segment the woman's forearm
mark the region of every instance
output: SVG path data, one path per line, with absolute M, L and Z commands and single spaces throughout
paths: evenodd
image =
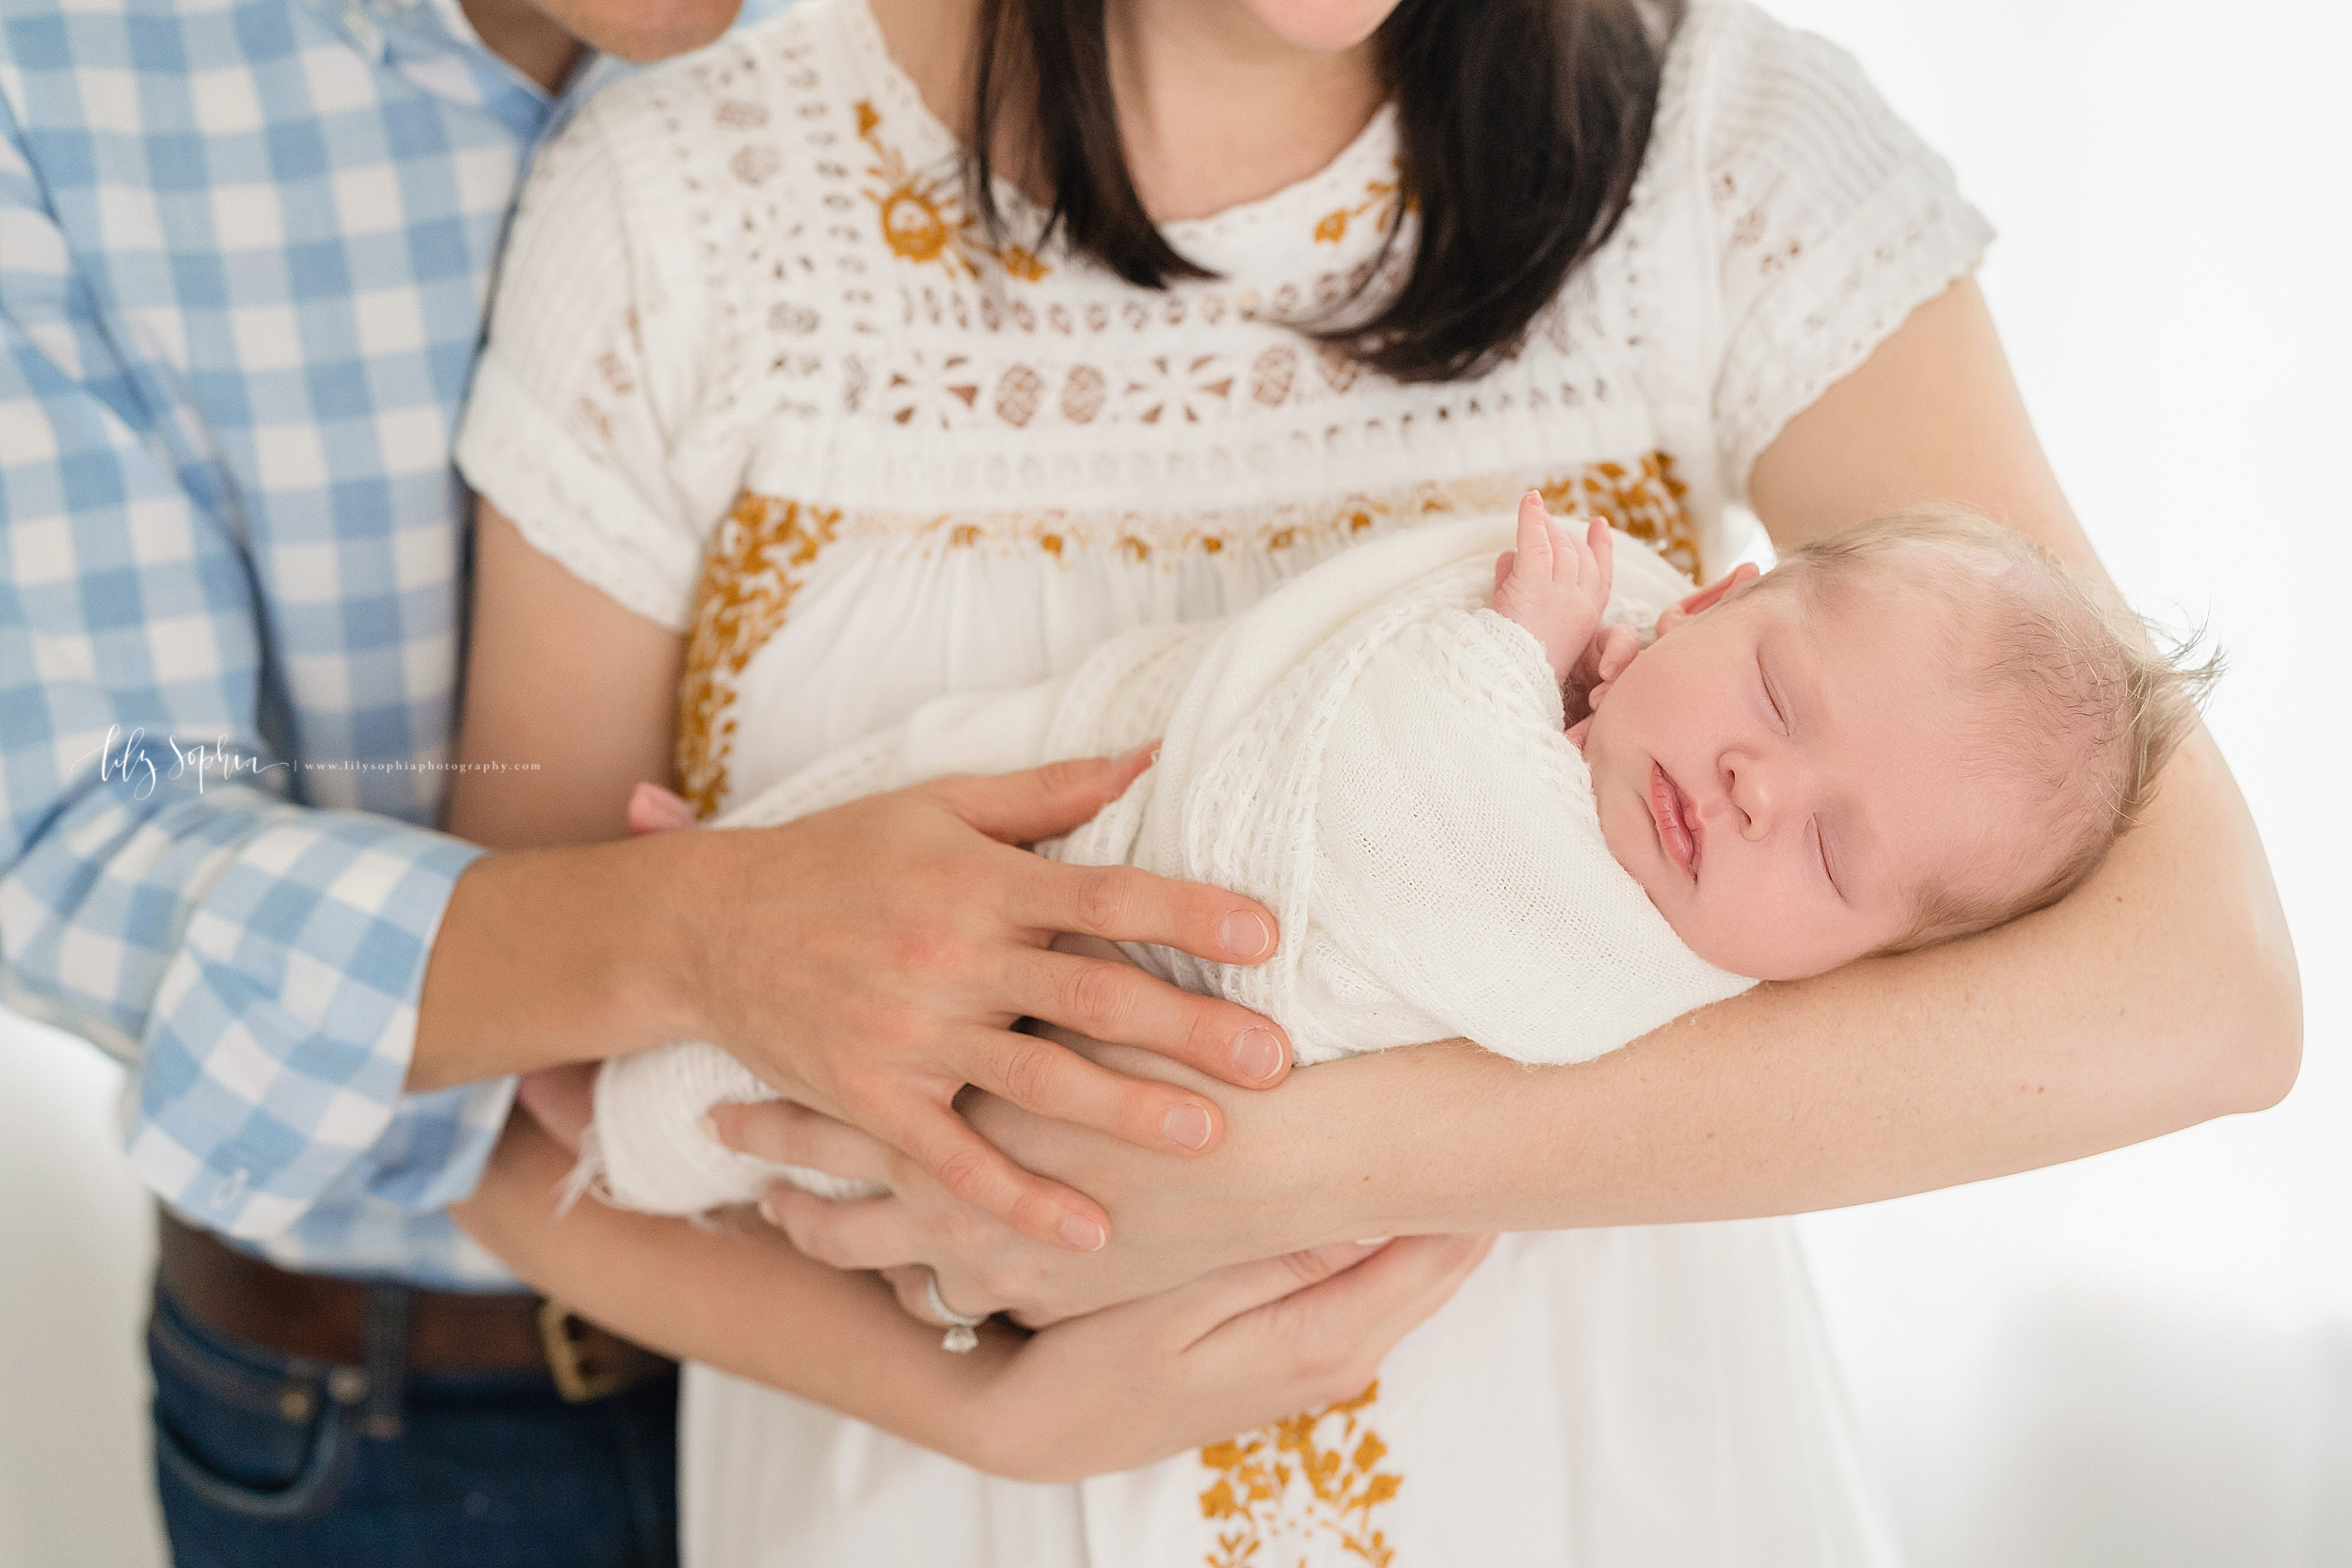
M 1216 1094 L 1231 1127 L 1223 1146 L 1179 1168 L 981 1098 L 964 1102 L 972 1122 L 1016 1159 L 1095 1194 L 1114 1218 L 1110 1245 L 1087 1259 L 1045 1258 L 991 1232 L 976 1243 L 957 1207 L 908 1179 L 898 1219 L 859 1232 L 803 1205 L 791 1217 L 797 1239 L 819 1256 L 882 1263 L 917 1256 L 967 1291 L 1046 1318 L 1150 1291 L 1222 1262 L 1357 1235 L 1691 1221 L 1801 1212 L 1878 1199 L 2055 1164 L 2278 1101 L 2300 1065 L 2300 990 L 2291 942 L 2252 820 L 2210 737 L 2201 732 L 2173 757 L 2152 806 L 2092 879 L 2056 907 L 1950 946 L 1859 964 L 1802 983 L 1762 987 L 1576 1068 L 1527 1069 L 1460 1043 L 1375 1053 L 1319 1066 L 1263 1098 Z M 1790 421 L 1756 462 L 1747 497 L 1783 547 L 1908 506 L 1958 502 L 2002 519 L 2088 571 L 2098 564 L 2039 445 L 1980 293 L 1965 278 L 1919 309 L 1864 362 Z M 1114 1051 L 1104 1059 L 1131 1073 L 1154 1066 Z
M 1375 1250 L 1350 1243 L 1233 1269 L 1025 1339 L 991 1327 L 968 1354 L 944 1354 L 940 1328 L 904 1315 L 881 1279 L 809 1261 L 765 1225 L 708 1229 L 585 1202 L 559 1218 L 551 1197 L 569 1158 L 525 1117 L 510 1125 L 476 1196 L 454 1211 L 468 1231 L 555 1300 L 632 1339 L 792 1393 L 992 1473 L 1032 1481 L 1066 1481 L 1133 1467 L 1360 1391 L 1396 1339 L 1443 1304 L 1485 1253 L 1487 1238 L 1421 1238 Z
M 1088 1186 L 1113 1214 L 1112 1246 L 1027 1285 L 1028 1254 L 999 1257 L 971 1276 L 1047 1315 L 1127 1298 L 1234 1259 L 1365 1235 L 1672 1223 L 1804 1212 L 1880 1199 L 2056 1164 L 2277 1101 L 2292 1084 L 2299 1059 L 2300 996 L 2293 952 L 2251 820 L 2209 738 L 2201 734 L 2173 759 L 2149 816 L 2091 881 L 2055 908 L 1957 943 L 1751 991 L 1578 1067 L 1530 1068 L 1460 1041 L 1374 1053 L 1314 1067 L 1269 1095 L 1239 1096 L 1188 1078 L 1222 1101 L 1232 1128 L 1225 1147 L 1182 1168 L 987 1100 L 971 1106 L 974 1122 L 1030 1167 Z M 1122 1071 L 1168 1069 L 1114 1051 Z
M 1965 942 L 1747 993 L 1582 1067 L 1533 1073 L 1464 1051 L 1361 1059 L 1307 1075 L 1284 1099 L 1331 1098 L 1330 1116 L 1368 1130 L 1324 1145 L 1332 1161 L 1381 1151 L 1366 1180 L 1321 1184 L 1334 1228 L 1529 1227 L 1704 1219 L 1809 1211 L 1896 1196 L 2054 1164 L 2277 1101 L 2300 1063 L 2300 990 L 2292 945 L 2252 818 L 2210 736 L 2201 731 L 2168 766 L 2157 800 L 2094 879 L 2056 907 Z M 1966 278 L 1920 309 L 1862 365 L 1793 420 L 1756 463 L 1750 499 L 1783 547 L 1855 521 L 1928 501 L 1959 501 L 2003 518 L 2088 571 L 2100 569 L 2037 440 L 1980 292 Z M 1246 1117 L 1298 1116 L 1302 1106 L 1235 1105 L 1235 1148 L 1259 1149 Z
M 1581 1067 L 1534 1070 L 1463 1046 L 1392 1053 L 1320 1068 L 1260 1103 L 1232 1098 L 1232 1149 L 1264 1166 L 1258 1190 L 1293 1194 L 1315 1222 L 1267 1240 L 1278 1246 L 1347 1234 L 1658 1223 L 1802 1212 L 1863 1202 L 2052 1164 L 2277 1101 L 2293 1082 L 2300 1056 L 2300 995 L 2294 953 L 2249 816 L 2211 740 L 2201 734 L 2171 763 L 2152 813 L 2093 880 L 2058 907 L 1963 942 L 1750 992 Z

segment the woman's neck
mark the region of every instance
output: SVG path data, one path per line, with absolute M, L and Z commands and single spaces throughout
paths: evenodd
M 1105 0 L 1110 74 L 1131 177 L 1147 214 L 1158 224 L 1203 217 L 1271 194 L 1323 168 L 1359 134 L 1382 100 L 1375 55 L 1370 40 L 1337 48 L 1301 46 L 1272 32 L 1242 0 Z M 977 0 L 868 0 L 889 52 L 942 122 L 967 138 L 971 122 L 969 56 Z M 1034 168 L 1023 117 L 1008 116 L 993 157 L 999 168 Z

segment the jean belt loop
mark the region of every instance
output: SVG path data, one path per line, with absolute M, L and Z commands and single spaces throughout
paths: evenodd
M 402 1411 L 406 1372 L 410 1293 L 407 1287 L 392 1282 L 378 1282 L 369 1285 L 366 1305 L 365 1351 L 368 1389 L 359 1427 L 364 1437 L 397 1439 L 403 1432 Z

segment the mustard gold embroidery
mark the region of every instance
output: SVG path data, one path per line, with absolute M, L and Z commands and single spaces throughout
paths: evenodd
M 937 262 L 952 275 L 977 279 L 981 261 L 993 261 L 1013 278 L 1034 282 L 1047 276 L 1052 268 L 1029 250 L 1018 245 L 992 245 L 983 235 L 976 215 L 964 210 L 958 173 L 932 173 L 912 170 L 901 152 L 880 136 L 881 116 L 868 100 L 855 103 L 858 135 L 878 160 L 865 171 L 881 184 L 863 193 L 876 205 L 883 239 L 894 254 L 919 264 Z
M 832 540 L 842 514 L 745 492 L 714 533 L 698 582 L 681 683 L 675 760 L 676 788 L 703 818 L 713 815 L 728 791 L 726 761 L 738 725 L 731 708 L 736 684 L 752 655 L 783 625 L 793 595 L 824 545 Z
M 1216 1531 L 1216 1546 L 1203 1558 L 1205 1568 L 1280 1568 L 1311 1538 L 1325 1537 L 1371 1568 L 1391 1568 L 1395 1549 L 1373 1521 L 1374 1512 L 1398 1495 L 1405 1477 L 1378 1467 L 1390 1449 L 1361 1414 L 1378 1399 L 1377 1381 L 1354 1399 L 1277 1422 L 1274 1426 L 1201 1449 L 1200 1461 L 1216 1478 L 1198 1497 L 1203 1516 Z
M 1363 198 L 1354 205 L 1334 209 L 1320 219 L 1313 230 L 1313 238 L 1320 243 L 1337 244 L 1343 240 L 1352 221 L 1361 218 L 1384 228 L 1395 217 L 1400 186 L 1397 178 L 1367 180 Z
M 1699 581 L 1703 562 L 1673 456 L 1660 450 L 1629 463 L 1598 461 L 1546 475 L 1516 474 L 1418 485 L 1310 503 L 1291 502 L 1184 513 L 1012 511 L 917 514 L 819 507 L 798 499 L 744 491 L 712 537 L 698 582 L 682 679 L 675 751 L 676 788 L 703 816 L 713 815 L 727 799 L 737 682 L 752 657 L 786 623 L 793 599 L 823 550 L 837 542 L 884 540 L 944 551 L 989 550 L 1066 563 L 1094 552 L 1113 553 L 1135 565 L 1176 566 L 1184 557 L 1252 551 L 1274 555 L 1313 546 L 1334 546 L 1427 517 L 1507 509 L 1533 483 L 1557 514 L 1596 515 L 1657 548 L 1669 563 Z
M 1695 582 L 1704 581 L 1704 564 L 1693 524 L 1684 500 L 1689 486 L 1676 475 L 1674 455 L 1661 450 L 1644 454 L 1632 469 L 1612 460 L 1588 464 L 1568 474 L 1538 486 L 1553 512 L 1597 514 L 1623 531 L 1656 547 L 1662 558 Z

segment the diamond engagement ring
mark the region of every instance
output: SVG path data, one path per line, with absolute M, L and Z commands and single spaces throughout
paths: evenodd
M 948 1327 L 941 1344 L 945 1351 L 959 1354 L 968 1353 L 977 1347 L 978 1340 L 975 1329 L 987 1320 L 985 1315 L 972 1316 L 958 1313 L 947 1306 L 943 1298 L 936 1269 L 928 1270 L 928 1305 L 937 1319 Z

